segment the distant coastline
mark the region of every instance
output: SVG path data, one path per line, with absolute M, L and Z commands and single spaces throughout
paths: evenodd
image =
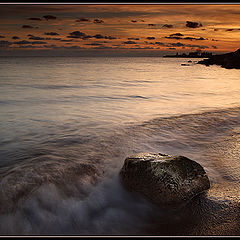
M 208 58 L 212 56 L 213 56 L 211 52 L 206 52 L 196 51 L 194 52 L 185 53 L 179 54 L 178 52 L 174 55 L 165 55 L 162 57 L 167 58 Z

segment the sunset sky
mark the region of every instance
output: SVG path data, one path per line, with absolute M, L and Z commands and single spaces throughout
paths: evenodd
M 186 5 L 169 4 L 165 5 L 157 4 L 146 5 L 140 4 L 132 5 L 74 4 L 60 4 L 24 5 L 11 4 L 7 5 L 0 5 L 0 55 L 39 55 L 43 54 L 52 55 L 70 54 L 77 55 L 105 54 L 146 55 L 162 55 L 167 53 L 184 52 L 199 50 L 220 53 L 234 51 L 240 48 L 239 40 L 240 38 L 240 5 Z

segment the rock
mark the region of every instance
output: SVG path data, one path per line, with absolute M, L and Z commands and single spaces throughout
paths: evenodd
M 218 55 L 214 55 L 207 59 L 202 60 L 197 63 L 199 64 L 203 64 L 207 66 L 215 64 L 228 69 L 240 69 L 240 49 L 237 50 L 237 51 L 229 53 Z
M 177 208 L 183 206 L 191 200 L 192 198 L 210 188 L 210 183 L 205 171 L 200 164 L 183 156 L 174 156 L 158 153 L 140 153 L 126 158 L 123 166 L 119 174 L 121 183 L 125 186 L 127 190 L 142 194 L 149 201 L 162 207 L 170 206 L 173 208 Z

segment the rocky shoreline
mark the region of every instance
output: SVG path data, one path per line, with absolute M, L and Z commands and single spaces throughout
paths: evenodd
M 240 69 L 240 49 L 239 49 L 234 52 L 218 55 L 214 55 L 210 57 L 207 59 L 202 60 L 197 63 L 199 64 L 203 64 L 207 66 L 213 65 L 215 64 L 227 69 Z
M 156 214 L 164 212 L 166 217 L 162 218 L 161 214 L 152 221 L 152 227 L 145 230 L 145 235 L 174 236 L 235 236 L 240 234 L 239 223 L 240 210 L 239 205 L 239 188 L 238 184 L 232 185 L 221 183 L 210 184 L 209 180 L 202 166 L 196 162 L 183 156 L 174 156 L 158 153 L 142 153 L 126 158 L 123 166 L 119 174 L 121 182 L 126 189 L 134 194 L 141 196 L 156 206 Z M 234 192 L 235 199 L 232 198 L 230 192 Z M 176 208 L 177 204 L 181 207 Z

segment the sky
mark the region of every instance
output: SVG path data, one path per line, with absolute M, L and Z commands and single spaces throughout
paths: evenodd
M 234 51 L 240 47 L 239 41 L 240 37 L 240 5 L 221 5 L 217 4 L 209 5 L 184 4 L 180 5 L 176 4 L 112 4 L 20 4 L 5 4 L 0 6 L 0 56 L 29 55 L 67 55 L 78 56 L 105 55 L 148 56 L 161 56 L 165 54 L 189 52 L 198 50 L 212 52 L 215 54 Z

